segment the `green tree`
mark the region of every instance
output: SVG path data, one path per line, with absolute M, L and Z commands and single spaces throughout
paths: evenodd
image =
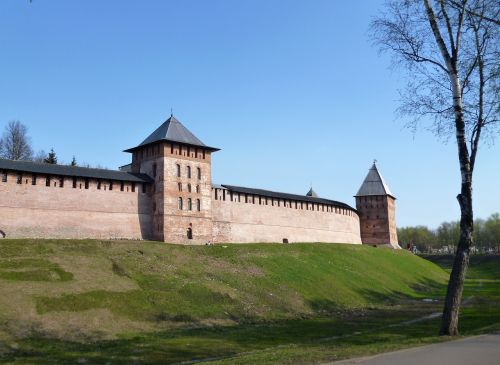
M 489 247 L 500 247 L 500 213 L 494 213 L 487 219 L 484 226 L 486 239 L 489 243 Z
M 51 164 L 57 164 L 58 162 L 56 154 L 53 148 L 51 148 L 51 150 L 48 154 L 46 158 L 44 159 L 44 163 Z
M 456 221 L 452 222 L 444 222 L 438 227 L 436 231 L 437 235 L 437 239 L 441 246 L 442 245 L 450 246 L 454 246 L 458 243 L 460 236 L 460 227 L 459 222 Z
M 490 246 L 489 245 L 488 239 L 485 233 L 486 233 L 485 226 L 486 221 L 483 219 L 475 219 L 474 222 L 474 242 L 475 246 L 479 248 L 481 247 L 485 248 Z
M 417 226 L 415 227 L 405 227 L 398 229 L 398 237 L 401 247 L 406 247 L 408 243 L 416 246 L 421 252 L 429 251 L 430 248 L 437 246 L 437 242 L 435 233 L 426 226 Z

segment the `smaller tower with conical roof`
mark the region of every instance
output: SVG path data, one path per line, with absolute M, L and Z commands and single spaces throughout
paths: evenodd
M 363 244 L 387 246 L 394 248 L 399 248 L 397 236 L 397 232 L 395 214 L 395 202 L 396 198 L 392 194 L 382 176 L 379 172 L 375 160 L 364 181 L 355 196 L 356 202 L 356 209 L 358 210 L 360 218 L 360 225 L 361 239 Z
M 318 197 L 317 193 L 313 190 L 312 185 L 310 189 L 307 193 L 306 196 L 310 197 L 314 197 L 316 198 Z

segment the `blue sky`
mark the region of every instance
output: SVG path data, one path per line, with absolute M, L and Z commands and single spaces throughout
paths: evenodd
M 121 151 L 139 143 L 168 117 L 172 107 L 176 117 L 205 143 L 222 149 L 213 159 L 213 182 L 306 194 L 311 183 L 320 196 L 354 204 L 353 198 L 374 158 L 397 200 L 398 226 L 423 224 L 434 227 L 444 220 L 458 220 L 459 210 L 455 197 L 460 184 L 456 148 L 452 140 L 444 144 L 423 128 L 415 134 L 404 128 L 404 121 L 395 119 L 398 91 L 405 81 L 399 72 L 389 69 L 390 61 L 370 45 L 368 23 L 381 10 L 382 0 L 359 1 L 323 0 L 299 1 L 284 0 L 192 1 L 144 0 L 50 0 L 1 0 L 0 8 L 0 130 L 10 120 L 17 119 L 27 125 L 35 150 L 54 147 L 60 159 L 69 162 L 74 154 L 78 161 L 113 168 L 128 163 L 131 157 Z M 475 174 L 474 203 L 477 217 L 485 217 L 500 210 L 498 144 L 483 146 L 479 153 Z

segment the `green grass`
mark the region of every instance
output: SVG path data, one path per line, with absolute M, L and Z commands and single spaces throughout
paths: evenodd
M 472 332 L 478 328 L 484 328 L 489 331 L 500 330 L 500 255 L 472 255 L 467 273 L 463 296 L 468 304 L 461 309 L 460 329 L 462 333 L 466 334 Z M 449 273 L 453 263 L 453 256 L 449 255 L 436 255 L 432 256 L 426 256 L 427 259 L 438 264 Z
M 436 336 L 439 320 L 435 319 L 409 324 L 405 322 L 440 310 L 448 273 L 442 267 L 406 252 L 350 245 L 322 244 L 254 244 L 248 245 L 182 246 L 148 242 L 113 241 L 1 240 L 0 246 L 0 346 L 1 362 L 17 364 L 45 363 L 50 364 L 86 362 L 94 364 L 164 364 L 191 361 L 227 364 L 315 363 L 439 341 Z M 463 311 L 460 324 L 464 335 L 493 330 L 500 323 L 497 272 L 500 260 L 492 260 L 485 272 L 475 268 L 477 279 L 467 280 L 466 295 L 474 297 Z M 1 273 L 32 273 L 21 279 L 2 277 Z M 55 278 L 59 269 L 59 280 L 48 279 L 47 271 Z M 424 302 L 427 297 L 436 301 Z
M 22 258 L 20 259 L 0 259 L 0 279 L 16 281 L 69 281 L 73 279 L 73 274 L 62 269 L 57 265 L 45 259 L 29 258 Z

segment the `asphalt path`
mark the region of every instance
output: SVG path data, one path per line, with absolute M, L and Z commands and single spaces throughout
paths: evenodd
M 332 365 L 423 365 L 488 365 L 500 365 L 500 333 L 495 334 L 478 336 L 452 341 L 387 353 L 369 357 L 358 358 L 330 363 Z

